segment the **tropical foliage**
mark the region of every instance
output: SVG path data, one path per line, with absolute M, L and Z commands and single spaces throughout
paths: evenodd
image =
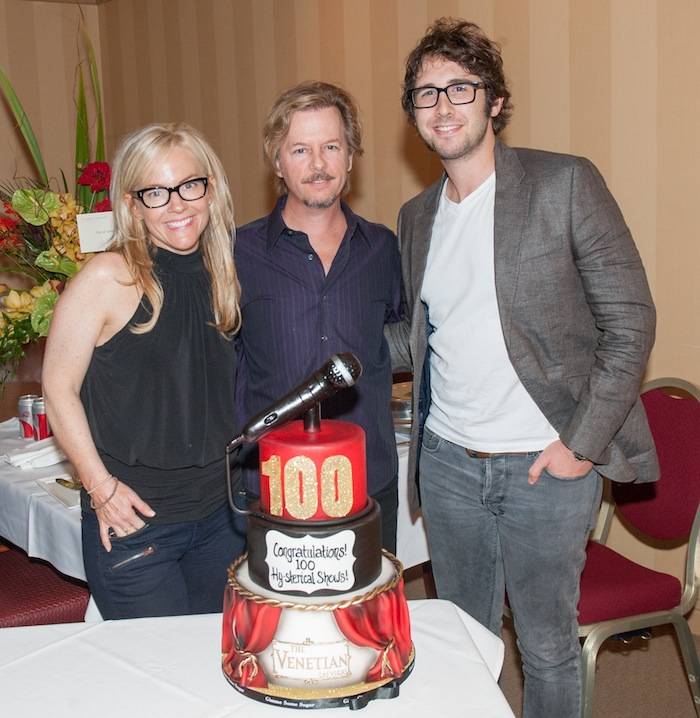
M 37 138 L 22 104 L 5 72 L 0 67 L 0 91 L 23 139 L 36 171 L 33 178 L 13 178 L 0 185 L 0 271 L 23 278 L 15 288 L 0 283 L 0 390 L 14 374 L 28 344 L 47 335 L 55 303 L 66 281 L 76 274 L 89 257 L 80 251 L 77 223 L 79 213 L 110 210 L 108 195 L 111 168 L 105 161 L 104 128 L 99 75 L 93 48 L 81 14 L 78 30 L 79 52 L 74 94 L 76 114 L 74 187 L 70 190 L 65 174 L 60 170 L 60 179 L 51 179 L 47 172 Z M 86 73 L 95 110 L 94 129 L 90 127 L 85 77 Z

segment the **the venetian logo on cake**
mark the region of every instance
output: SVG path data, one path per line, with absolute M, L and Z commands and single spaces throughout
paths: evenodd
M 273 641 L 271 656 L 274 676 L 278 679 L 293 679 L 301 680 L 306 685 L 314 685 L 320 682 L 345 678 L 351 675 L 351 658 L 348 641 L 318 642 L 307 638 L 303 643 L 293 643 L 277 640 Z

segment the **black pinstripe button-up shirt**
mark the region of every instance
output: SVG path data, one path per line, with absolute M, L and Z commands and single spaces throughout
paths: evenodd
M 322 404 L 322 417 L 341 419 L 359 424 L 366 432 L 368 492 L 374 495 L 389 484 L 397 475 L 397 460 L 390 406 L 391 370 L 388 348 L 383 335 L 384 323 L 399 320 L 401 293 L 400 262 L 395 234 L 386 227 L 368 222 L 342 204 L 347 223 L 347 230 L 327 275 L 306 234 L 287 228 L 281 215 L 286 199 L 282 196 L 271 214 L 238 229 L 235 245 L 235 262 L 242 289 L 241 304 L 243 319 L 240 335 L 242 359 L 239 375 L 239 418 L 243 423 L 289 391 L 320 367 L 332 354 L 350 351 L 360 358 L 364 372 L 354 387 L 340 392 Z M 258 489 L 255 470 L 248 470 L 247 479 L 250 489 Z M 255 467 L 254 457 L 247 465 Z

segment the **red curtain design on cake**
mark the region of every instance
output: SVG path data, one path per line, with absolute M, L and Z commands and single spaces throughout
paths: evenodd
M 402 675 L 409 659 L 412 645 L 411 640 L 409 612 L 403 589 L 403 579 L 394 589 L 382 593 L 372 600 L 343 609 L 335 609 L 334 614 L 337 625 L 347 639 L 358 646 L 369 647 L 379 651 L 379 656 L 369 671 L 365 679 L 368 683 Z
M 224 671 L 238 684 L 257 688 L 267 688 L 267 679 L 257 657 L 271 642 L 276 632 L 281 612 L 280 607 L 257 603 L 241 597 L 237 592 L 226 588 L 225 603 L 223 617 L 222 646 Z

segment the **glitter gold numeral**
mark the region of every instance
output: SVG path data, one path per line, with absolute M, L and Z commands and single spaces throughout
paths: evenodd
M 347 515 L 352 507 L 353 501 L 352 466 L 350 461 L 345 455 L 334 455 L 326 458 L 322 464 L 321 473 L 321 502 L 324 513 L 331 517 L 342 517 Z
M 261 473 L 268 478 L 269 491 L 270 495 L 270 512 L 273 516 L 283 516 L 283 507 L 281 473 L 280 455 L 273 455 L 268 459 L 261 463 Z
M 287 461 L 284 468 L 284 489 L 286 508 L 289 514 L 294 518 L 302 520 L 311 517 L 316 513 L 318 506 L 317 473 L 315 464 L 310 458 L 302 455 L 294 457 Z

